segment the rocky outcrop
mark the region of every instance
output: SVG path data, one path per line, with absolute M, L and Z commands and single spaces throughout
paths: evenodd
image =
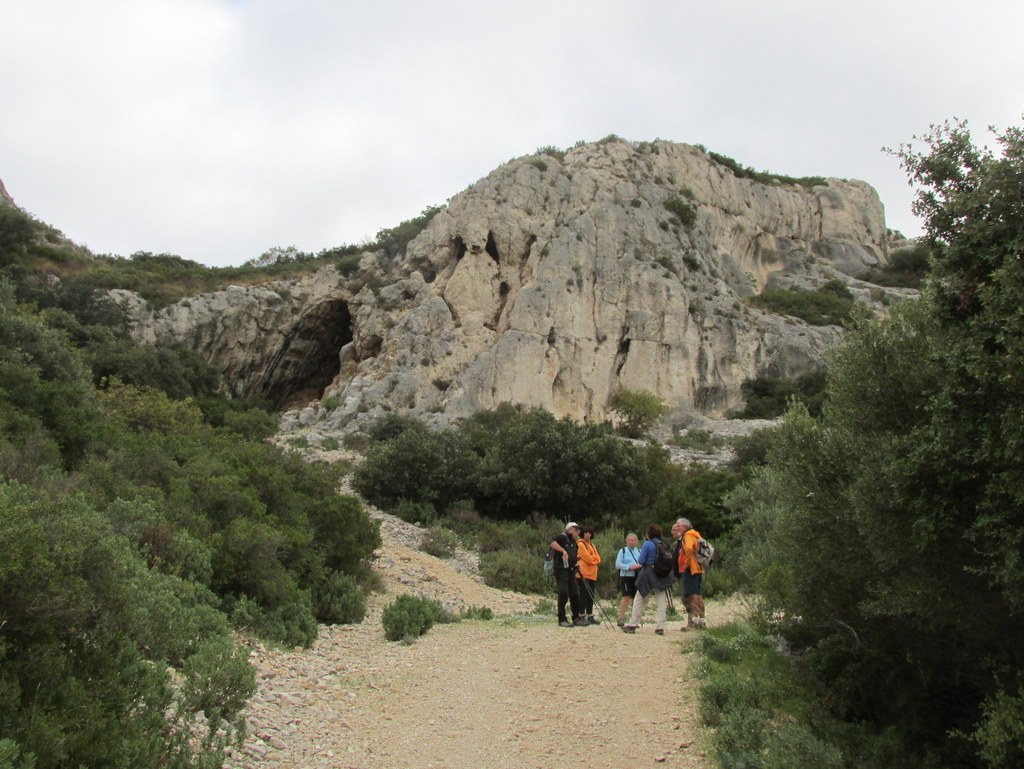
M 200 353 L 220 369 L 233 396 L 266 398 L 282 409 L 318 398 L 340 372 L 339 351 L 352 341 L 352 322 L 344 279 L 332 266 L 297 280 L 249 287 L 229 286 L 225 290 L 189 298 L 153 314 L 137 295 L 124 291 L 112 292 L 113 298 L 127 310 L 136 340 L 150 344 L 160 342 L 184 345 Z
M 132 313 L 139 339 L 185 342 L 221 367 L 234 394 L 267 396 L 283 407 L 317 399 L 313 404 L 285 415 L 284 427 L 315 423 L 327 431 L 346 428 L 363 416 L 394 409 L 444 422 L 509 401 L 588 421 L 606 419 L 608 401 L 619 388 L 646 389 L 663 397 L 675 413 L 716 414 L 739 403 L 741 381 L 762 374 L 793 376 L 819 366 L 842 332 L 840 328 L 811 326 L 749 307 L 743 300 L 769 287 L 816 286 L 839 277 L 868 302 L 871 288 L 857 278 L 888 260 L 884 213 L 875 191 L 862 182 L 833 179 L 814 187 L 742 179 L 696 146 L 607 141 L 575 148 L 561 158 L 544 155 L 512 160 L 452 199 L 393 264 L 381 253 L 364 255 L 357 275 L 347 279 L 331 267 L 293 282 L 231 288 L 151 313 L 137 306 Z
M 1 178 L 0 180 L 0 206 L 17 207 L 15 202 L 8 192 Z

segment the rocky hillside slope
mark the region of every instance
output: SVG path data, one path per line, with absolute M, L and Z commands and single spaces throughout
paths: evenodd
M 642 143 L 607 140 L 560 153 L 511 160 L 449 201 L 397 259 L 379 251 L 363 254 L 357 271 L 347 276 L 331 265 L 298 280 L 226 290 L 189 299 L 155 313 L 136 296 L 120 291 L 140 340 L 185 343 L 219 366 L 235 395 L 264 395 L 286 409 L 284 428 L 315 424 L 325 432 L 341 431 L 385 410 L 409 413 L 441 423 L 508 401 L 586 420 L 605 420 L 610 397 L 620 388 L 649 390 L 664 398 L 676 415 L 717 414 L 740 403 L 740 383 L 757 375 L 795 376 L 818 366 L 842 333 L 838 327 L 817 327 L 750 307 L 743 300 L 770 287 L 815 287 L 838 277 L 864 302 L 886 298 L 887 291 L 862 282 L 858 277 L 887 262 L 889 247 L 881 202 L 867 183 L 835 179 L 816 184 L 743 177 L 699 147 L 664 142 Z

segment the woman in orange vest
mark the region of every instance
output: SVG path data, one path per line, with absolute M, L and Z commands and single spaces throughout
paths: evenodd
M 682 532 L 677 565 L 680 582 L 680 587 L 689 621 L 679 629 L 683 631 L 706 627 L 704 600 L 702 594 L 703 569 L 695 557 L 696 548 L 701 537 L 687 518 L 680 518 L 673 528 L 678 528 Z
M 577 543 L 577 565 L 582 619 L 587 623 L 594 625 L 600 622 L 593 617 L 594 605 L 598 575 L 598 567 L 601 562 L 601 557 L 593 543 L 594 529 L 590 526 L 586 525 L 581 528 L 581 536 Z

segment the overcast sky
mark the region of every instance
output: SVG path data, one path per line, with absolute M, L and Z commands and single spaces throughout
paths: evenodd
M 699 143 L 750 166 L 792 176 L 817 175 L 863 179 L 878 189 L 891 227 L 913 236 L 921 230 L 910 211 L 911 191 L 897 159 L 883 153 L 953 115 L 968 119 L 979 143 L 993 144 L 986 127 L 1020 125 L 1024 106 L 1024 3 L 1014 0 L 862 0 L 855 2 L 744 0 L 558 0 L 505 2 L 261 0 L 0 0 L 0 178 L 20 206 L 98 253 L 168 252 L 209 265 L 237 265 L 275 246 L 311 251 L 363 240 L 455 195 L 502 163 L 546 145 L 566 146 L 614 133 L 628 139 Z

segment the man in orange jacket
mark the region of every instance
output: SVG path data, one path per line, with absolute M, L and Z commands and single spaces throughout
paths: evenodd
M 682 627 L 683 631 L 706 627 L 704 600 L 702 594 L 702 586 L 703 570 L 695 556 L 698 543 L 701 537 L 687 518 L 679 518 L 672 528 L 679 538 L 676 553 L 677 557 L 676 570 L 679 577 L 681 593 L 688 617 L 687 624 Z

